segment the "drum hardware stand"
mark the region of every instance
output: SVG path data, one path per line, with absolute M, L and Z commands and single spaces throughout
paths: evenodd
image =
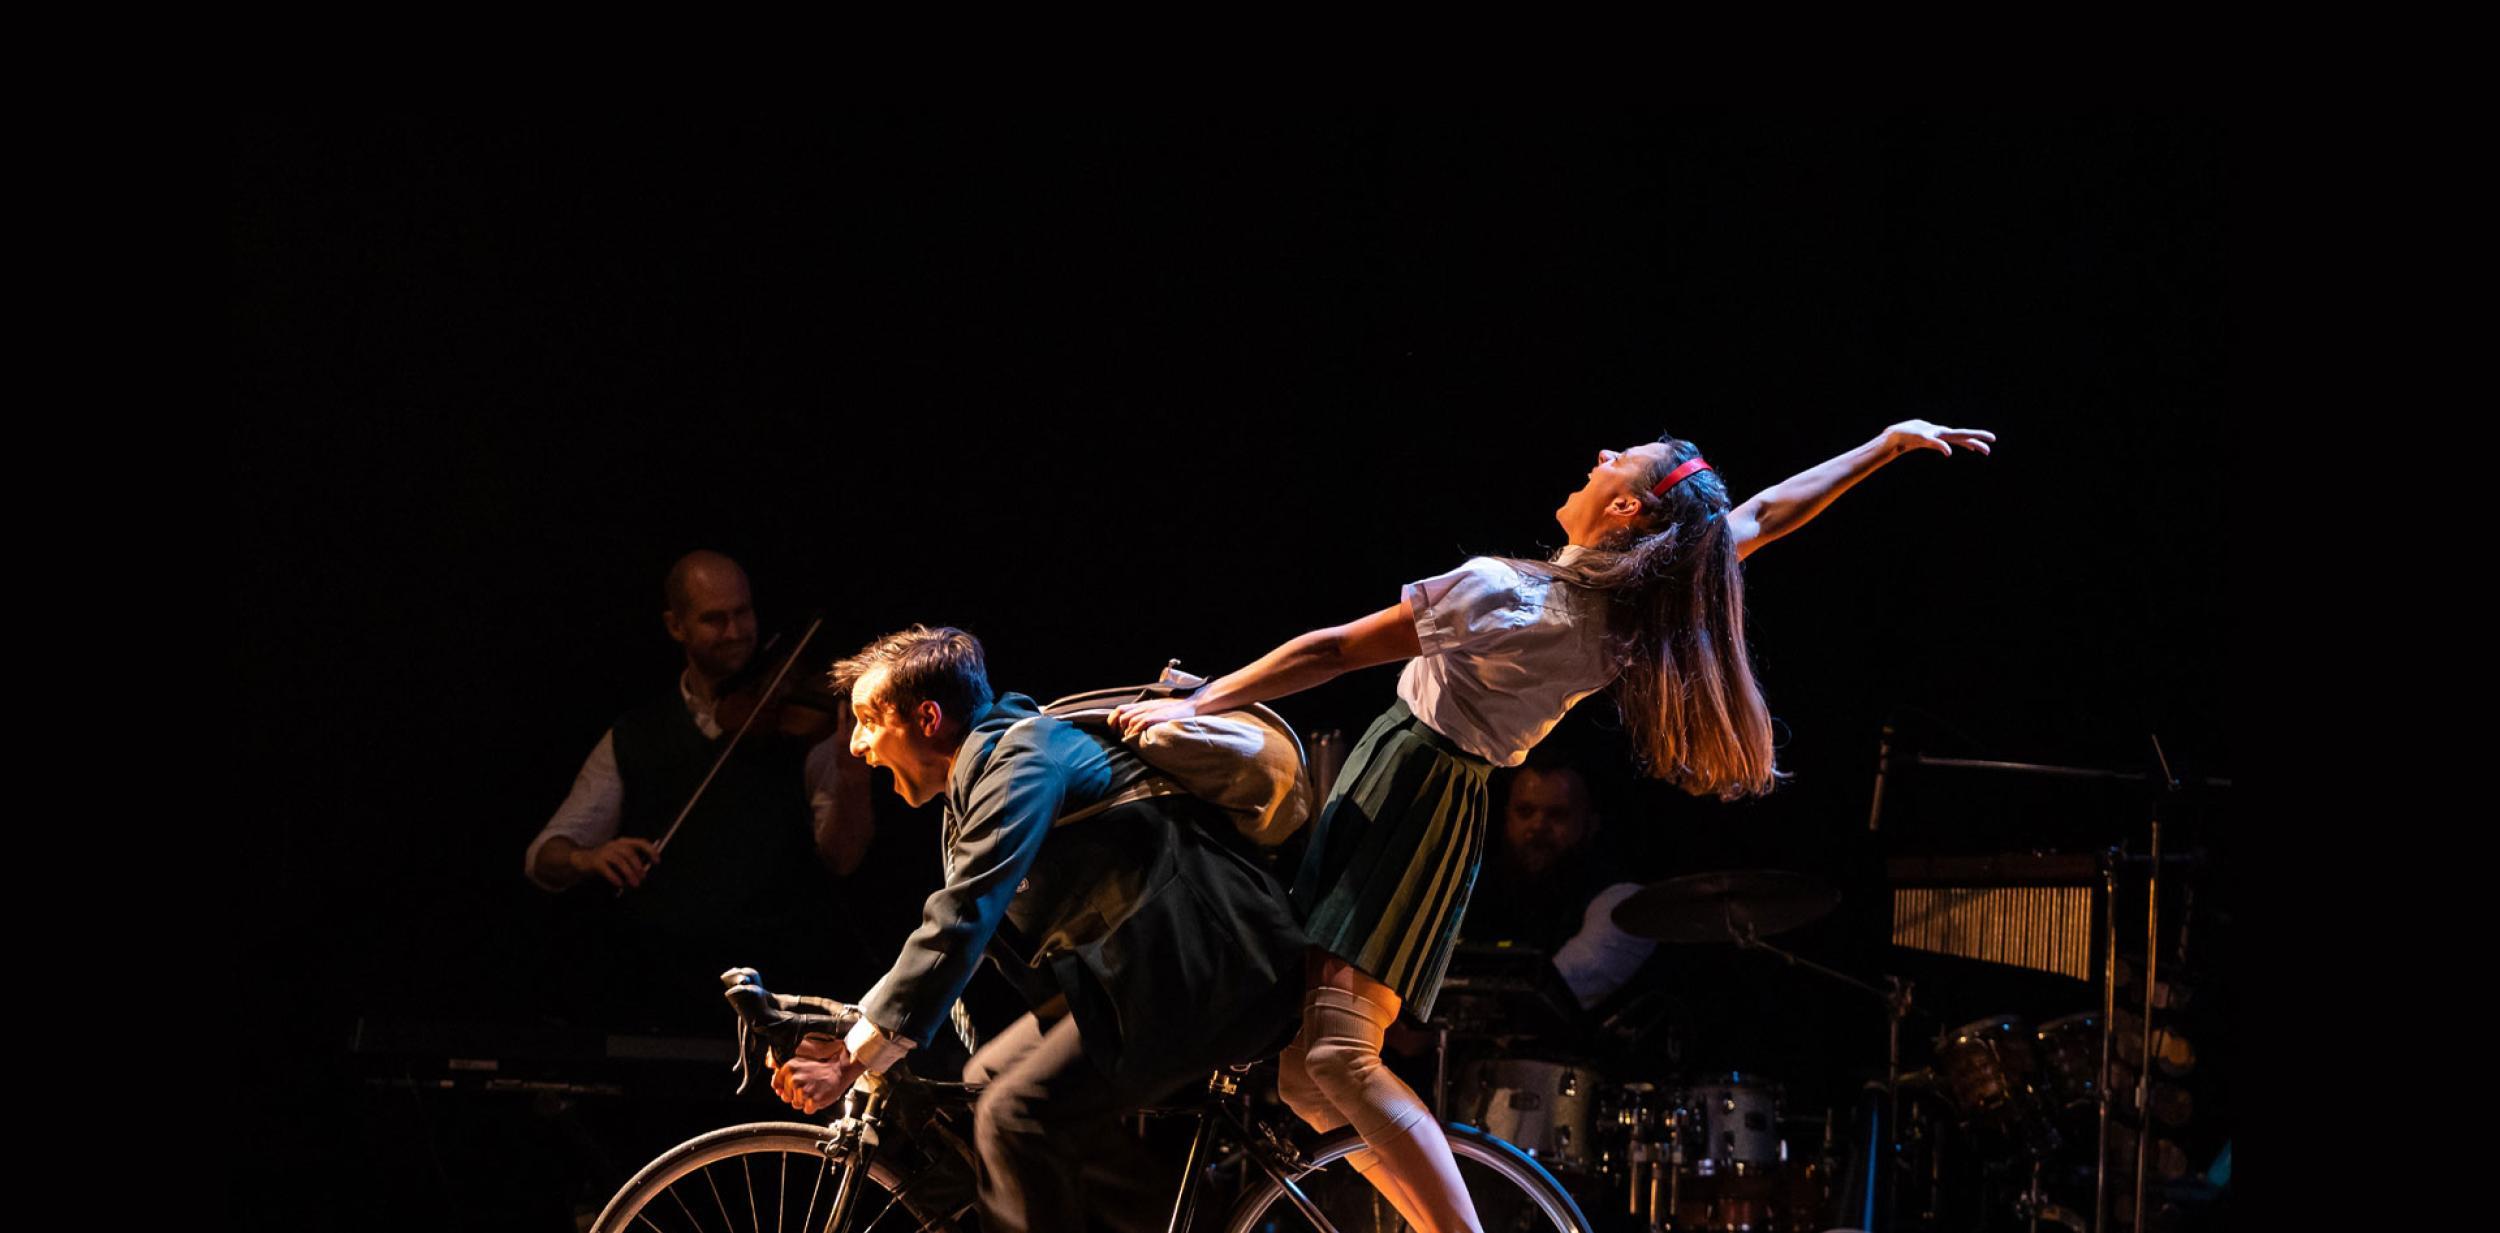
M 2162 864 L 2162 831 L 2159 805 L 2162 797 L 2176 792 L 2179 786 L 2157 734 L 2148 734 L 2153 768 L 2158 773 L 2160 787 L 2149 816 L 2151 869 L 2147 876 L 2146 926 L 2142 1031 L 2134 1100 L 2139 1119 L 2133 1214 L 2136 1233 L 2145 1233 L 2148 1214 L 2146 1205 L 2149 1155 L 2153 1137 L 2154 1120 L 2149 1103 L 2150 1076 L 2155 1062 L 2152 1050 L 2160 948 L 2158 942 L 2160 875 Z M 2105 1102 L 2107 1083 L 2104 1073 L 2103 1092 Z
M 2094 1200 L 2091 1233 L 2102 1233 L 2106 1221 L 2107 1171 L 2110 1146 L 2111 1106 L 2109 1087 L 2113 1058 L 2118 942 L 2116 913 L 2119 854 L 2113 850 L 2104 858 L 2104 945 L 2103 998 L 2101 1010 L 2101 1047 L 2095 1089 L 2097 1112 L 2097 1142 L 2094 1172 Z
M 1664 1140 L 1651 1148 L 1656 1153 L 1646 1160 L 1646 1197 L 1642 1193 L 1641 1173 L 1636 1169 L 1628 1187 L 1627 1206 L 1633 1215 L 1641 1215 L 1645 1198 L 1647 1215 L 1643 1222 L 1650 1233 L 1673 1233 L 1677 1228 L 1678 1213 L 1682 1211 L 1681 1188 L 1686 1162 L 1685 1139 L 1689 1126 L 1690 1111 L 1676 1104 L 1660 1109 L 1664 1122 Z
M 2153 784 L 2153 799 L 2147 816 L 2149 852 L 2147 856 L 2142 1021 L 2133 1098 L 2139 1121 L 2136 1148 L 2133 1227 L 2140 1233 L 2145 1229 L 2149 1155 L 2153 1137 L 2153 1119 L 2149 1104 L 2158 981 L 2161 871 L 2164 864 L 2160 802 L 2185 786 L 2169 763 L 2158 734 L 2148 734 L 2150 770 L 2122 777 Z M 2106 856 L 2105 893 L 2107 897 L 2101 1066 L 2098 1089 L 2099 1138 L 2095 1166 L 2095 1194 L 2092 1233 L 2102 1233 L 2106 1226 L 2112 1087 L 2110 1079 L 2116 1028 L 2118 930 L 2116 912 L 2117 869 L 2129 861 L 2123 851 L 2113 850 Z M 2228 779 L 2202 778 L 2196 782 L 2206 786 L 2231 787 Z M 2166 859 L 2194 863 L 2200 859 L 2196 854 Z
M 2105 911 L 2101 1069 L 2098 1076 L 2098 1141 L 2095 1165 L 2095 1191 L 2090 1233 L 2102 1233 L 2106 1229 L 2111 1107 L 2110 1070 L 2114 1050 L 2117 948 L 2116 896 L 2120 866 L 2141 861 L 2148 865 L 2145 922 L 2145 986 L 2141 1048 L 2134 1090 L 2137 1109 L 2144 1122 L 2136 1147 L 2135 1228 L 2142 1233 L 2152 1121 L 2148 1105 L 2157 985 L 2160 871 L 2165 861 L 2162 849 L 2160 802 L 2188 786 L 2227 789 L 2235 786 L 2230 778 L 2210 776 L 2181 779 L 2169 762 L 2157 733 L 2148 733 L 2149 761 L 2146 771 L 2128 771 L 1999 760 L 1939 757 L 1918 753 L 1909 757 L 1911 766 L 2007 772 L 2050 777 L 2146 784 L 2153 795 L 2148 817 L 2150 857 L 2130 858 L 2119 848 L 2104 854 L 2103 881 Z M 1869 832 L 1880 831 L 1887 777 L 1895 760 L 1896 729 L 1888 722 L 1880 730 L 1878 763 L 1868 825 Z M 2166 858 L 2186 864 L 2201 864 L 2201 853 Z
M 1727 922 L 1729 936 L 1739 950 L 1752 949 L 1766 951 L 1792 966 L 1804 968 L 1875 996 L 1885 1003 L 1887 1015 L 1887 1068 L 1885 1076 L 1885 1124 L 1882 1132 L 1887 1141 L 1881 1163 L 1887 1177 L 1899 1159 L 1898 1133 L 1902 1075 L 1901 1030 L 1913 1004 L 1913 982 L 1894 975 L 1885 976 L 1886 986 L 1881 988 L 1762 940 L 1753 925 L 1730 917 Z M 1879 1208 L 1880 1223 L 1889 1227 L 1893 1218 L 1890 1203 Z M 1870 1193 L 1874 1192 L 1876 1180 L 1870 1171 Z
M 2028 1188 L 2017 1201 L 2018 1212 L 2027 1219 L 2030 1233 L 2039 1233 L 2043 1219 L 2076 1233 L 2087 1233 L 2087 1228 L 2080 1214 L 2047 1199 L 2041 1188 L 2041 1174 L 2044 1162 L 2040 1156 L 2033 1155 Z
M 1688 1128 L 1685 1124 L 1685 1111 L 1679 1108 L 1673 1111 L 1670 1144 L 1665 1165 L 1667 1181 L 1667 1205 L 1668 1219 L 1662 1227 L 1672 1229 L 1681 1209 L 1681 1184 L 1686 1166 L 1685 1136 Z M 1656 1172 L 1652 1171 L 1653 1205 L 1651 1211 L 1653 1226 L 1657 1226 L 1656 1218 L 1657 1208 L 1654 1201 Z

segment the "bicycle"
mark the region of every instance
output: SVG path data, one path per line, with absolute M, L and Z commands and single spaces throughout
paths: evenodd
M 963 1134 L 980 1086 L 917 1079 L 899 1064 L 884 1076 L 864 1078 L 829 1124 L 794 1121 L 750 1123 L 702 1134 L 660 1155 L 627 1182 L 593 1224 L 593 1232 L 862 1233 L 908 1229 L 929 1233 L 964 1228 L 970 1211 L 969 1192 L 948 1193 L 972 1158 Z M 1150 1116 L 1195 1118 L 1196 1125 L 1167 1226 L 1175 1233 L 1192 1228 L 1213 1161 L 1239 1162 L 1251 1178 L 1218 1227 L 1226 1233 L 1359 1233 L 1399 1227 L 1364 1179 L 1339 1163 L 1362 1142 L 1347 1128 L 1303 1151 L 1275 1118 L 1254 1109 L 1243 1089 L 1248 1064 L 1217 1071 L 1195 1105 L 1145 1110 Z M 1591 1233 L 1591 1227 L 1570 1195 L 1526 1152 L 1472 1126 L 1444 1123 L 1486 1230 Z M 751 969 L 724 974 L 725 995 L 739 1014 L 740 1092 L 768 1050 L 785 1057 L 810 1033 L 841 1034 L 855 1021 L 855 1010 L 827 999 L 769 993 Z

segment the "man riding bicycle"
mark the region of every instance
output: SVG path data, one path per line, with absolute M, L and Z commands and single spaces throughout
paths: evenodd
M 980 641 L 959 629 L 916 627 L 877 639 L 834 667 L 835 684 L 849 690 L 857 720 L 850 751 L 893 774 L 896 791 L 916 807 L 943 796 L 943 886 L 925 902 L 922 923 L 860 1005 L 862 1020 L 844 1041 L 814 1040 L 776 1070 L 774 1089 L 803 1113 L 830 1107 L 862 1074 L 881 1072 L 944 1025 L 984 951 L 1037 1008 L 976 1052 L 965 1077 L 987 1083 L 974 1111 L 979 1205 L 986 1231 L 1084 1228 L 1085 1212 L 1153 1223 L 1151 1204 L 1129 1209 L 1088 1200 L 1086 1179 L 1119 1136 L 1118 1114 L 1161 1101 L 1217 1067 L 1272 1051 L 1293 1031 L 1305 944 L 1274 879 L 1235 848 L 1231 825 L 1210 805 L 1186 795 L 1154 794 L 1155 772 L 1114 738 L 1042 715 L 1026 696 L 992 694 Z

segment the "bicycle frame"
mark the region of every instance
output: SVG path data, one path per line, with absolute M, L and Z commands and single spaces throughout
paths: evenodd
M 1227 1130 L 1244 1155 L 1272 1180 L 1319 1233 L 1337 1233 L 1336 1227 L 1296 1182 L 1310 1170 L 1297 1160 L 1281 1160 L 1275 1150 L 1262 1150 L 1262 1144 L 1284 1147 L 1273 1134 L 1263 1134 L 1239 1111 L 1241 1070 L 1216 1071 L 1209 1081 L 1204 1099 L 1194 1107 L 1145 1109 L 1146 1116 L 1195 1118 L 1196 1125 L 1167 1224 L 1168 1233 L 1187 1233 L 1198 1212 L 1204 1181 L 1201 1170 L 1220 1134 Z M 846 1230 L 859 1192 L 857 1180 L 871 1169 L 889 1099 L 889 1081 L 871 1077 L 845 1096 L 841 1115 L 829 1123 L 825 1154 L 839 1169 L 839 1180 L 824 1229 Z M 977 1095 L 977 1088 L 966 1086 L 963 1095 Z
M 1313 1170 L 1290 1140 L 1267 1124 L 1248 1117 L 1240 1083 L 1250 1066 L 1237 1065 L 1213 1071 L 1200 1099 L 1189 1106 L 1143 1109 L 1146 1116 L 1189 1116 L 1197 1122 L 1167 1225 L 1167 1233 L 1185 1233 L 1198 1212 L 1203 1167 L 1222 1128 L 1228 1128 L 1243 1156 L 1254 1163 L 1319 1233 L 1336 1233 L 1336 1227 L 1297 1182 Z M 870 1174 L 896 1085 L 931 1094 L 942 1107 L 966 1110 L 979 1095 L 979 1085 L 926 1082 L 899 1071 L 889 1076 L 865 1076 L 842 1098 L 841 1113 L 829 1123 L 818 1147 L 839 1175 L 824 1229 L 847 1230 L 861 1189 L 859 1179 Z M 849 1007 L 829 999 L 768 993 L 754 969 L 735 968 L 722 975 L 726 998 L 740 1016 L 740 1091 L 767 1045 L 787 1054 L 809 1030 L 836 1035 L 850 1027 Z
M 1333 1225 L 1296 1183 L 1308 1168 L 1285 1171 L 1268 1153 L 1258 1150 L 1261 1138 L 1233 1106 L 1239 1103 L 1240 1069 L 1215 1072 L 1209 1081 L 1206 1099 L 1188 1114 L 1197 1117 L 1197 1126 L 1183 1167 L 1181 1184 L 1167 1228 L 1167 1233 L 1185 1233 L 1196 1214 L 1198 1196 L 1203 1184 L 1200 1168 L 1219 1126 L 1229 1126 L 1245 1156 L 1266 1172 L 1320 1233 L 1338 1233 Z
M 597 1227 L 605 1233 L 716 1228 L 687 1204 L 708 1201 L 726 1229 L 781 1233 L 791 1200 L 805 1196 L 800 1225 L 809 1230 L 886 1229 L 893 1214 L 916 1229 L 950 1228 L 974 1206 L 956 1162 L 972 1164 L 974 1149 L 959 1132 L 979 1088 L 891 1076 L 849 1093 L 830 1122 L 754 1122 L 701 1134 L 664 1153 L 635 1174 L 602 1211 Z M 1239 1072 L 1218 1072 L 1196 1104 L 1141 1111 L 1147 1116 L 1196 1118 L 1188 1154 L 1166 1228 L 1251 1233 L 1270 1227 L 1270 1218 L 1293 1212 L 1292 1226 L 1315 1233 L 1339 1229 L 1331 1217 L 1353 1192 L 1374 1203 L 1368 1184 L 1336 1172 L 1335 1165 L 1364 1147 L 1359 1136 L 1344 1128 L 1310 1145 L 1241 1099 Z M 1445 1124 L 1454 1154 L 1486 1171 L 1477 1201 L 1496 1195 L 1496 1209 L 1516 1216 L 1535 1209 L 1538 1228 L 1560 1233 L 1587 1233 L 1591 1225 L 1572 1199 L 1538 1163 L 1519 1149 L 1472 1126 Z M 1225 1219 L 1206 1209 L 1216 1159 L 1238 1166 L 1241 1192 L 1224 1206 Z M 723 1201 L 744 1191 L 743 1217 Z M 1315 1173 L 1336 1177 L 1328 1188 L 1312 1184 Z M 685 1221 L 668 1216 L 664 1195 Z M 763 1172 L 749 1169 L 750 1158 L 766 1163 Z M 830 1202 L 817 1217 L 820 1196 Z

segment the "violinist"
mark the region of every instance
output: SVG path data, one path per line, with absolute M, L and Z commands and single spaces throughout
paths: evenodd
M 758 626 L 747 575 L 734 560 L 717 552 L 697 551 L 680 558 L 667 574 L 662 624 L 685 658 L 673 690 L 617 719 L 585 759 L 569 795 L 524 854 L 531 882 L 553 893 L 584 883 L 618 888 L 623 933 L 600 942 L 617 966 L 610 978 L 663 981 L 704 991 L 704 1014 L 716 1010 L 712 980 L 724 966 L 750 965 L 792 950 L 790 935 L 824 946 L 834 878 L 856 871 L 874 838 L 865 765 L 847 754 L 848 708 L 835 706 L 820 740 L 787 736 L 762 719 L 722 758 L 741 716 L 722 688 L 758 665 Z M 824 969 L 822 953 L 782 959 L 783 967 Z

